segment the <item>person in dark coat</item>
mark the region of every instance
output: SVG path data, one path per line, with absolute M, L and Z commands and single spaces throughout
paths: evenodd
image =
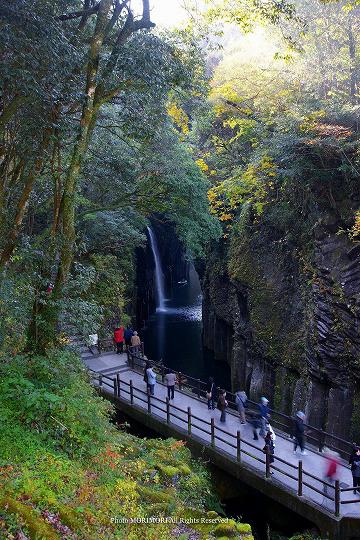
M 133 335 L 133 327 L 132 329 L 131 325 L 127 325 L 127 326 L 124 332 L 124 336 L 126 348 L 130 347 L 131 345 L 131 339 Z
M 295 439 L 294 444 L 294 448 L 293 452 L 296 453 L 298 445 L 300 447 L 302 455 L 306 455 L 305 446 L 305 427 L 304 423 L 305 415 L 302 411 L 297 411 L 294 423 L 294 437 Z
M 263 450 L 264 453 L 269 455 L 269 461 L 271 465 L 273 463 L 275 459 L 274 458 L 275 446 L 273 438 L 273 432 L 269 429 L 266 434 L 264 439 L 265 443 Z
M 352 460 L 351 469 L 353 480 L 354 494 L 359 493 L 360 493 L 360 447 L 357 447 L 355 454 Z
M 218 401 L 218 407 L 221 412 L 220 421 L 220 422 L 224 423 L 226 420 L 226 408 L 228 407 L 228 403 L 226 399 L 226 391 L 224 390 L 220 390 Z
M 214 410 L 215 408 L 216 394 L 216 386 L 213 377 L 210 377 L 207 384 L 206 390 L 206 394 L 208 405 L 208 409 L 210 410 Z
M 350 468 L 351 468 L 354 458 L 356 455 L 357 450 L 358 446 L 356 443 L 352 443 L 352 447 L 351 452 L 349 458 L 349 462 Z
M 165 376 L 164 381 L 167 387 L 167 392 L 169 401 L 170 399 L 174 400 L 174 394 L 176 379 L 176 375 L 173 370 L 169 368 Z

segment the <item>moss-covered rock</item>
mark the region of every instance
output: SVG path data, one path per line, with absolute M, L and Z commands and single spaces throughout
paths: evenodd
M 230 522 L 228 523 L 219 523 L 215 528 L 213 532 L 213 534 L 217 537 L 225 537 L 232 538 L 238 536 L 238 532 L 237 529 L 235 521 L 234 523 Z
M 0 497 L 0 509 L 6 513 L 13 514 L 17 516 L 24 525 L 27 530 L 28 530 L 31 540 L 60 540 L 60 536 L 32 507 L 10 497 Z

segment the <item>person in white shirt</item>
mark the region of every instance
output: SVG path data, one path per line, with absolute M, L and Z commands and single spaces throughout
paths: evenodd
M 152 367 L 150 365 L 150 367 L 146 369 L 147 378 L 147 382 L 148 386 L 150 389 L 150 394 L 153 395 L 154 395 L 155 386 L 156 382 L 156 375 Z

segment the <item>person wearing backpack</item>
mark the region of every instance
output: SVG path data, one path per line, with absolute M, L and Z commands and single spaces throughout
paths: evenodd
M 263 449 L 263 452 L 269 456 L 269 463 L 272 464 L 275 460 L 274 456 L 275 450 L 275 445 L 273 435 L 273 431 L 269 429 L 268 430 L 264 438 L 265 444 L 265 445 Z
M 226 391 L 224 390 L 220 390 L 219 394 L 218 405 L 218 409 L 221 411 L 220 422 L 225 423 L 226 419 L 226 408 L 228 407 L 228 403 L 226 399 Z
M 243 391 L 237 391 L 235 395 L 235 403 L 238 411 L 241 424 L 246 424 L 246 420 L 245 409 L 247 406 L 247 396 L 245 392 Z
M 208 410 L 214 410 L 215 408 L 216 390 L 216 386 L 213 377 L 209 377 L 209 378 L 206 389 L 206 395 L 208 406 Z

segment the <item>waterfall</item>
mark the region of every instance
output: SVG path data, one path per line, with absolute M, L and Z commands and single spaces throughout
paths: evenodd
M 162 312 L 165 308 L 164 281 L 164 275 L 162 271 L 161 261 L 157 243 L 156 237 L 150 226 L 147 229 L 149 235 L 150 243 L 155 263 L 156 290 L 157 296 L 157 308 Z

